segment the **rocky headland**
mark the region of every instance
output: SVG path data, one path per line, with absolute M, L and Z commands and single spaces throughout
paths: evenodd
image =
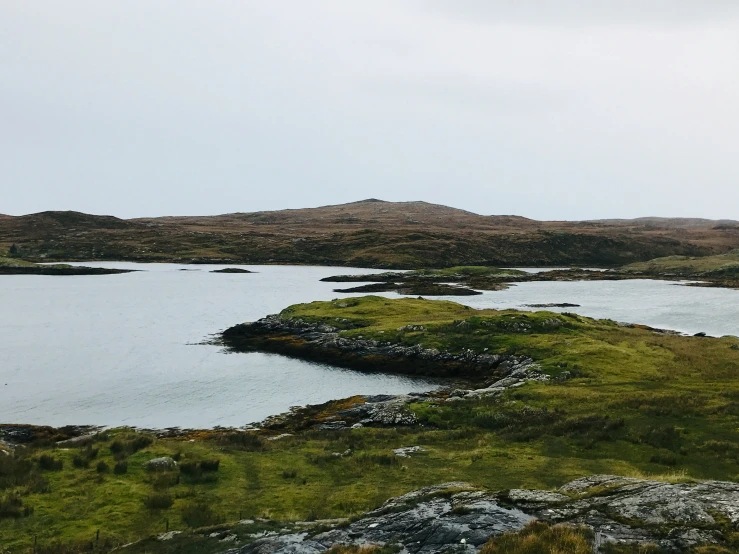
M 474 381 L 484 380 L 489 385 L 508 375 L 525 376 L 534 365 L 531 359 L 510 355 L 491 354 L 469 350 L 458 353 L 415 345 L 407 346 L 391 341 L 382 341 L 371 338 L 342 336 L 341 331 L 353 327 L 350 321 L 340 321 L 335 325 L 296 318 L 287 318 L 278 314 L 268 316 L 252 323 L 239 324 L 224 331 L 222 335 L 223 344 L 236 351 L 267 351 L 344 366 L 364 371 L 413 374 L 437 377 L 461 378 Z M 425 330 L 423 326 L 410 325 L 397 331 L 421 332 Z

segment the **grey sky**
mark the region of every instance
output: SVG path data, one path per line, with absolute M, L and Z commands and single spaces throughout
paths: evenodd
M 68 209 L 126 217 L 216 213 L 316 206 L 375 197 L 391 200 L 427 200 L 487 214 L 517 214 L 539 219 L 576 219 L 654 215 L 739 218 L 739 3 L 735 0 L 533 0 L 526 2 L 483 0 L 219 0 L 199 1 L 0 0 L 0 213 L 20 214 L 49 209 Z

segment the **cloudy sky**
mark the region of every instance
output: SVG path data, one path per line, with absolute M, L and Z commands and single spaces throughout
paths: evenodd
M 69 209 L 125 217 L 233 212 L 317 206 L 375 197 L 393 201 L 424 200 L 487 214 L 517 214 L 539 219 L 577 219 L 658 215 L 739 219 L 739 2 L 735 0 L 393 0 L 128 0 L 121 2 L 90 0 L 0 0 L 0 213 L 21 214 L 50 209 Z

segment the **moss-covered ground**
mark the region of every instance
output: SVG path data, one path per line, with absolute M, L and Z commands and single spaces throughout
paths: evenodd
M 37 264 L 17 258 L 5 257 L 0 256 L 0 267 L 36 267 Z
M 739 279 L 739 249 L 730 253 L 718 255 L 700 257 L 678 256 L 672 256 L 654 259 L 649 261 L 635 263 L 622 267 L 623 271 L 658 275 L 667 273 L 687 277 L 704 277 L 734 279 Z
M 352 517 L 375 507 L 390 497 L 432 484 L 460 479 L 490 489 L 556 487 L 572 479 L 594 473 L 661 476 L 668 479 L 739 479 L 739 338 L 683 337 L 566 314 L 547 312 L 477 311 L 452 302 L 365 297 L 292 306 L 282 316 L 346 324 L 343 334 L 456 351 L 470 350 L 531 356 L 551 378 L 549 382 L 530 382 L 497 398 L 450 402 L 440 400 L 410 405 L 423 425 L 397 428 L 365 428 L 340 431 L 308 430 L 274 441 L 253 432 L 216 430 L 158 439 L 126 429 L 108 430 L 89 445 L 61 447 L 41 442 L 0 457 L 0 543 L 8 552 L 31 552 L 36 536 L 38 552 L 51 552 L 61 544 L 94 546 L 99 552 L 164 531 L 196 528 L 253 517 L 288 520 Z M 144 462 L 159 455 L 178 458 L 180 469 L 155 473 L 145 471 Z M 407 458 L 394 457 L 393 448 L 421 445 L 426 451 Z M 167 543 L 152 542 L 148 552 L 164 552 Z

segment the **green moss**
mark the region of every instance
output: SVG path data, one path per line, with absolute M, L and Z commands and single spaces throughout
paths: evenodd
M 668 273 L 688 277 L 695 277 L 699 276 L 721 278 L 739 278 L 739 250 L 719 255 L 700 257 L 678 256 L 672 256 L 654 259 L 649 261 L 635 263 L 622 267 L 623 271 L 651 274 L 664 274 Z
M 37 265 L 31 262 L 16 258 L 0 257 L 0 267 L 33 267 Z

